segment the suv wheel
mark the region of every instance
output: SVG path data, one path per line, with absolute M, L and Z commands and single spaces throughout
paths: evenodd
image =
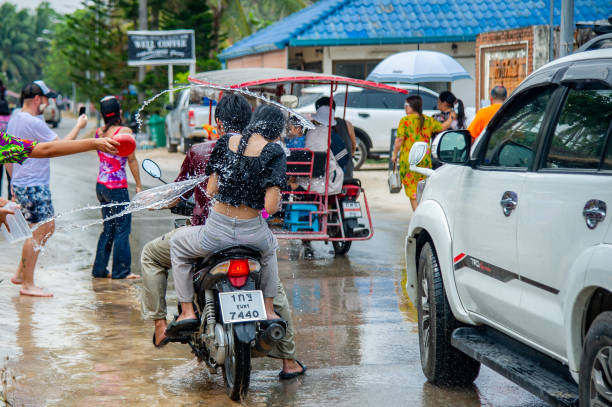
M 479 373 L 480 363 L 450 345 L 452 331 L 462 325 L 454 317 L 446 298 L 440 269 L 436 253 L 432 243 L 427 240 L 420 251 L 418 265 L 418 299 L 417 303 L 418 319 L 419 343 L 422 369 L 424 374 L 430 382 L 440 385 L 457 386 L 467 386 L 473 383 Z
M 589 329 L 584 342 L 583 353 L 580 366 L 579 381 L 580 406 L 609 406 L 611 401 L 610 396 L 612 393 L 612 312 L 604 312 L 597 316 Z
M 368 153 L 368 149 L 366 144 L 360 137 L 356 137 L 356 148 L 355 152 L 352 157 L 355 170 L 358 170 L 364 163 L 367 157 Z

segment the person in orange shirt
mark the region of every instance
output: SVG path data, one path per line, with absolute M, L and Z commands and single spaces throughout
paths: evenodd
M 475 141 L 476 139 L 486 127 L 494 115 L 499 109 L 507 96 L 507 89 L 503 86 L 496 86 L 491 90 L 490 95 L 491 105 L 478 110 L 473 120 L 468 127 L 468 131 L 471 133 L 472 141 Z

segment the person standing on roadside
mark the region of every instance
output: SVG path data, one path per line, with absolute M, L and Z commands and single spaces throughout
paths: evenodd
M 440 111 L 432 117 L 442 124 L 443 130 L 454 130 L 465 129 L 465 111 L 463 102 L 459 99 L 450 91 L 444 91 L 439 94 L 437 106 Z M 457 105 L 457 112 L 455 112 L 455 105 Z
M 131 255 L 129 237 L 131 230 L 131 213 L 119 217 L 104 221 L 103 230 L 98 240 L 97 249 L 92 271 L 93 277 L 103 278 L 110 277 L 114 279 L 137 279 L 141 277 L 131 273 Z M 96 194 L 101 205 L 116 204 L 126 204 L 102 207 L 102 217 L 105 219 L 116 215 L 125 209 L 130 200 L 128 191 L 127 176 L 125 168 L 127 162 L 136 183 L 136 193 L 140 192 L 142 188 L 138 163 L 134 152 L 127 157 L 118 156 L 98 151 L 100 163 L 96 187 Z M 119 101 L 113 96 L 107 96 L 100 101 L 100 109 L 105 125 L 96 130 L 95 138 L 107 138 L 120 134 L 133 134 L 129 128 L 122 126 L 122 113 Z M 112 250 L 113 256 L 112 273 L 109 274 L 107 267 Z
M 473 142 L 478 137 L 487 126 L 489 122 L 501 106 L 507 97 L 507 89 L 503 86 L 496 86 L 491 90 L 490 95 L 491 105 L 483 108 L 479 109 L 470 125 L 469 124 L 468 131 L 470 132 Z
M 422 98 L 416 95 L 407 97 L 405 104 L 405 109 L 407 116 L 401 119 L 398 128 L 391 160 L 395 166 L 398 160 L 400 165 L 400 175 L 406 194 L 410 200 L 413 211 L 417 208 L 416 194 L 417 186 L 419 181 L 425 178 L 425 176 L 415 172 L 410 171 L 409 154 L 410 150 L 415 142 L 425 142 L 429 145 L 433 135 L 443 130 L 443 126 L 436 119 L 422 114 Z M 426 155 L 418 165 L 419 167 L 432 168 L 432 163 L 431 154 L 429 148 Z
M 34 284 L 34 272 L 40 249 L 54 232 L 55 223 L 50 219 L 54 216 L 54 212 L 49 185 L 50 179 L 50 164 L 48 158 L 30 158 L 22 164 L 12 164 L 11 184 L 16 199 L 27 222 L 32 226 L 46 220 L 33 231 L 33 237 L 25 241 L 23 246 L 21 260 L 15 274 L 10 281 L 15 284 L 21 284 L 20 295 L 43 297 L 50 297 L 54 294 L 46 292 Z M 57 95 L 49 89 L 41 79 L 26 85 L 23 89 L 21 95 L 23 106 L 21 111 L 13 115 L 8 124 L 7 132 L 18 138 L 38 142 L 51 142 L 58 139 L 57 135 L 49 129 L 45 122 L 37 116 L 42 114 L 48 103 L 48 99 Z M 87 124 L 87 117 L 82 115 L 75 126 L 63 140 L 74 140 L 78 134 Z

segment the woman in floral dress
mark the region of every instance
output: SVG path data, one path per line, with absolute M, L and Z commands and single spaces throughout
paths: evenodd
M 429 144 L 433 134 L 437 133 L 443 130 L 441 123 L 431 117 L 422 114 L 422 100 L 420 96 L 410 96 L 406 99 L 405 108 L 407 116 L 403 117 L 400 121 L 398 128 L 392 156 L 392 161 L 396 166 L 399 152 L 400 175 L 406 194 L 410 200 L 413 211 L 417 206 L 416 195 L 417 185 L 419 181 L 425 178 L 425 176 L 409 170 L 410 165 L 408 160 L 410 149 L 415 142 L 425 142 Z M 428 148 L 426 155 L 418 165 L 420 167 L 431 168 L 432 164 L 430 149 Z

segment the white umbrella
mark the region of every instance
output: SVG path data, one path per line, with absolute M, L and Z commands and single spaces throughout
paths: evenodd
M 434 51 L 406 51 L 389 56 L 378 64 L 368 76 L 367 80 L 378 82 L 406 82 L 410 83 L 427 82 L 449 82 L 461 79 L 472 78 L 463 67 L 453 58 L 445 54 Z

